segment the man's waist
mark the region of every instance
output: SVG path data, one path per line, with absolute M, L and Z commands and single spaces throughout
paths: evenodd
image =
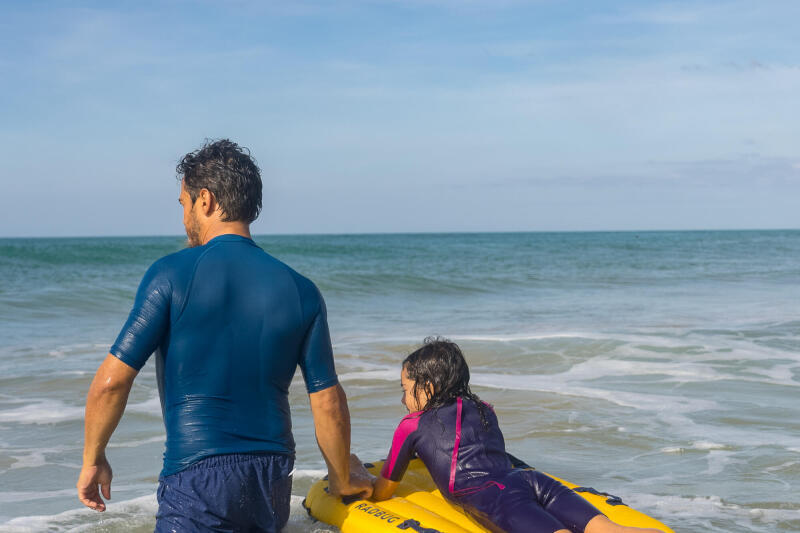
M 237 446 L 222 448 L 211 448 L 199 449 L 190 455 L 170 456 L 169 445 L 164 455 L 164 463 L 160 476 L 163 477 L 203 465 L 218 464 L 230 464 L 256 456 L 282 456 L 295 459 L 294 442 L 290 442 L 291 446 L 287 446 L 264 442 L 260 443 L 253 442 L 248 445 Z

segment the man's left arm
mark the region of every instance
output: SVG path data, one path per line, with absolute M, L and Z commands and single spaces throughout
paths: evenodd
M 309 394 L 310 403 L 315 427 L 315 432 L 319 448 L 328 467 L 330 492 L 334 495 L 344 495 L 361 494 L 366 498 L 372 493 L 372 478 L 355 455 L 350 455 L 350 419 L 345 392 L 338 383 L 336 385 Z
M 345 495 L 363 493 L 367 496 L 371 493 L 372 484 L 367 471 L 355 456 L 350 457 L 350 416 L 345 393 L 338 381 L 336 374 L 324 300 L 316 287 L 308 281 L 304 286 L 317 305 L 317 310 L 309 325 L 301 351 L 299 362 L 308 391 L 318 445 L 328 468 L 331 493 L 337 495 Z
M 78 497 L 84 505 L 98 511 L 105 511 L 106 505 L 99 493 L 108 500 L 110 496 L 110 486 L 112 478 L 112 471 L 105 455 L 106 445 L 122 417 L 132 385 L 138 371 L 113 355 L 109 354 L 96 372 L 87 396 L 85 415 L 85 441 L 83 457 L 83 466 L 77 483 Z

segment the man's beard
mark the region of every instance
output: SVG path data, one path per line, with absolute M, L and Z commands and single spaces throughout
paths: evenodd
M 191 248 L 196 247 L 201 245 L 200 228 L 197 219 L 193 213 L 190 217 L 189 225 L 185 228 L 187 237 L 187 247 Z

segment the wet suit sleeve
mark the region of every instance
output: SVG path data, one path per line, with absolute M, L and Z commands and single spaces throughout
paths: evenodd
M 321 295 L 317 292 L 319 305 L 306 333 L 302 347 L 299 362 L 308 393 L 318 392 L 337 384 L 338 380 L 335 370 L 332 348 L 327 320 L 326 307 Z
M 381 471 L 381 476 L 388 480 L 396 482 L 401 480 L 406 471 L 410 461 L 414 456 L 413 436 L 418 427 L 419 421 L 419 415 L 412 414 L 405 417 L 400 423 L 394 434 L 390 451 Z
M 150 267 L 141 282 L 136 295 L 133 307 L 125 324 L 111 349 L 110 353 L 137 371 L 141 369 L 147 360 L 159 345 L 168 329 L 171 297 L 171 283 L 164 272 L 160 260 Z

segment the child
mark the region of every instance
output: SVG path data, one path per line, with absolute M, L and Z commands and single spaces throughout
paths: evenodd
M 404 360 L 401 373 L 402 402 L 410 414 L 403 418 L 394 435 L 390 451 L 379 478 L 375 481 L 372 498 L 378 501 L 390 498 L 415 453 L 423 461 L 443 496 L 463 509 L 486 528 L 496 532 L 555 533 L 661 533 L 657 530 L 619 526 L 611 521 L 585 500 L 560 483 L 537 471 L 514 469 L 505 451 L 504 440 L 493 409 L 471 392 L 469 386 L 469 369 L 458 346 L 446 340 L 428 338 L 421 347 Z

